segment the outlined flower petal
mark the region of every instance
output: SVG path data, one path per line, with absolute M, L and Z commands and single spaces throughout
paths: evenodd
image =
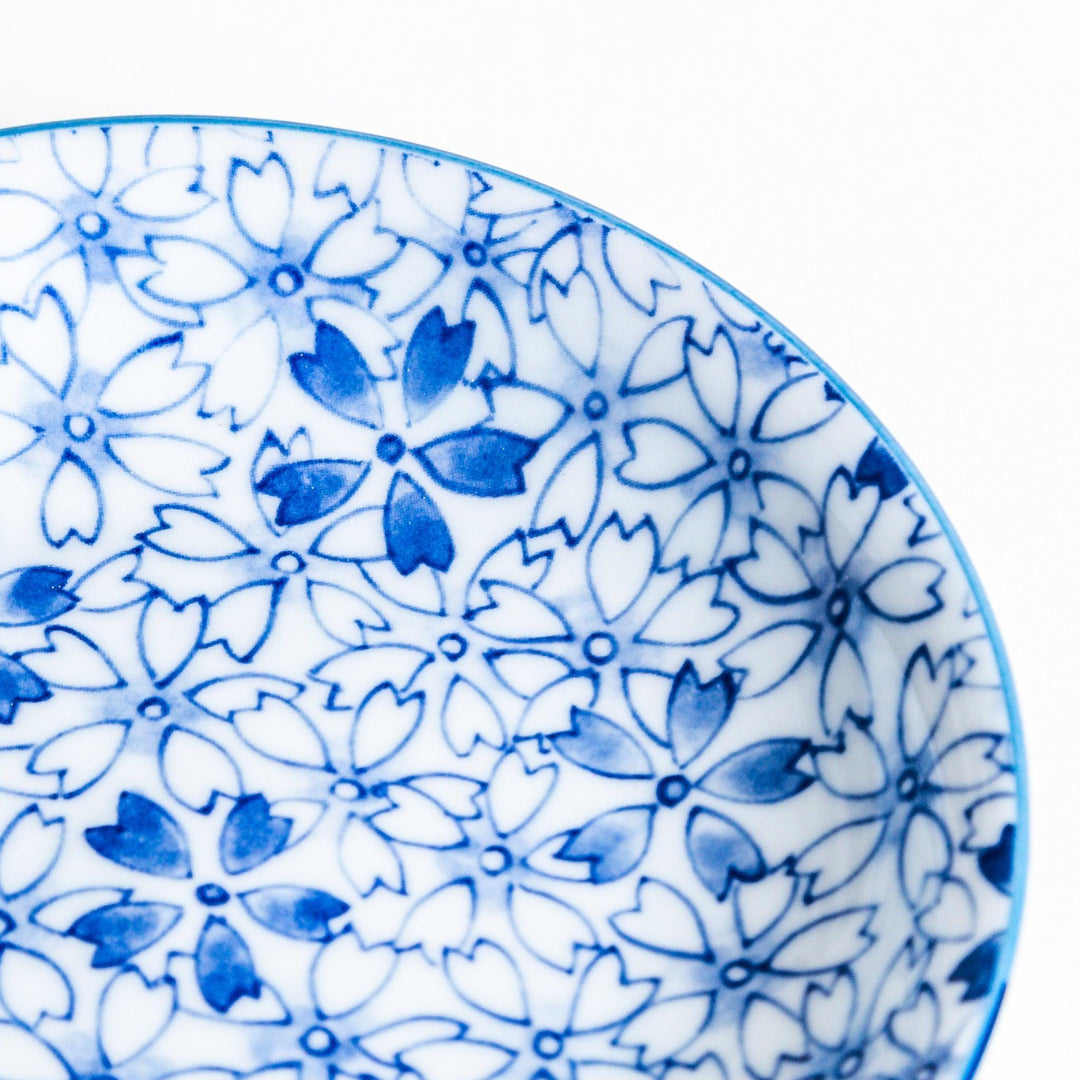
M 157 687 L 161 688 L 169 684 L 186 666 L 197 649 L 207 621 L 206 605 L 200 598 L 176 605 L 163 596 L 154 596 L 145 604 L 140 615 L 138 631 L 138 642 L 140 657 L 146 671 Z
M 747 699 L 763 695 L 774 689 L 797 670 L 813 649 L 821 632 L 820 625 L 811 621 L 792 620 L 778 622 L 756 632 L 721 656 L 721 664 L 738 678 L 740 698 Z
M 659 542 L 655 527 L 648 516 L 628 530 L 617 513 L 612 515 L 596 533 L 589 545 L 587 553 L 587 571 L 591 593 L 605 622 L 613 622 L 629 610 L 645 588 L 657 564 Z
M 173 435 L 143 434 L 119 434 L 108 436 L 105 441 L 105 448 L 110 458 L 134 478 L 165 493 L 180 496 L 203 496 L 217 494 L 217 489 L 210 477 L 222 471 L 228 463 L 228 457 L 216 447 Z
M 63 398 L 69 390 L 75 371 L 75 334 L 74 325 L 67 308 L 54 290 L 46 286 L 30 310 L 8 305 L 0 306 L 0 336 L 5 357 L 16 361 L 57 398 Z
M 672 886 L 644 875 L 638 882 L 635 907 L 612 915 L 609 920 L 615 931 L 628 940 L 652 951 L 679 958 L 708 960 L 712 955 L 700 916 L 685 896 Z
M 175 333 L 148 341 L 123 359 L 105 380 L 97 405 L 99 411 L 109 416 L 121 418 L 140 418 L 160 415 L 173 409 L 193 395 L 207 378 L 208 368 L 204 363 L 181 362 L 184 345 L 183 334 Z
M 0 1073 L 4 1080 L 71 1080 L 74 1074 L 70 1067 L 51 1046 L 40 1037 L 20 1024 L 10 1020 L 0 1020 Z
M 102 996 L 97 1015 L 97 1042 L 105 1062 L 109 1066 L 120 1066 L 148 1050 L 172 1021 L 176 1010 L 176 987 L 166 978 L 150 983 L 144 975 L 132 968 L 125 968 L 112 977 Z M 138 1024 L 131 1023 L 134 1016 L 138 1016 Z
M 200 409 L 202 416 L 213 416 L 228 411 L 231 429 L 235 431 L 247 426 L 262 412 L 277 384 L 282 358 L 281 331 L 274 317 L 268 313 L 240 331 L 224 349 L 211 365 L 204 386 Z
M 229 170 L 228 189 L 228 205 L 236 225 L 247 240 L 255 246 L 267 252 L 280 252 L 291 212 L 294 190 L 291 175 L 283 159 L 276 153 L 271 153 L 258 168 L 246 161 L 233 159 Z
M 597 941 L 595 933 L 584 916 L 564 901 L 543 891 L 520 884 L 508 887 L 509 910 L 515 931 L 524 945 L 532 954 L 551 966 L 570 973 L 573 969 L 577 949 L 593 947 Z
M 123 214 L 143 221 L 180 221 L 194 216 L 215 202 L 214 197 L 201 186 L 203 171 L 200 167 L 190 164 L 179 164 L 156 169 L 139 177 L 116 194 L 112 204 Z
M 397 893 L 405 894 L 404 871 L 400 860 L 392 845 L 362 818 L 350 813 L 341 832 L 338 850 L 342 870 L 362 898 L 368 897 L 380 886 Z
M 355 930 L 349 929 L 322 945 L 312 965 L 311 972 L 312 995 L 321 1017 L 334 1018 L 348 1015 L 376 996 L 389 980 L 395 968 L 397 955 L 391 945 L 385 944 L 366 947 Z
M 645 314 L 653 316 L 657 310 L 659 289 L 678 289 L 679 280 L 670 262 L 653 247 L 625 229 L 605 227 L 603 231 L 603 256 L 605 265 L 615 285 L 628 301 Z
M 16 259 L 41 247 L 62 228 L 62 218 L 56 209 L 42 197 L 29 192 L 13 190 L 0 190 L 0 260 Z
M 570 277 L 564 285 L 548 273 L 543 274 L 541 292 L 543 313 L 557 341 L 574 362 L 584 371 L 591 374 L 595 369 L 600 350 L 603 319 L 599 295 L 594 280 L 587 270 L 579 268 Z
M 162 779 L 169 793 L 183 805 L 200 813 L 209 813 L 219 795 L 238 799 L 242 791 L 242 782 L 237 765 L 220 744 L 202 734 L 171 724 L 163 734 L 159 749 L 159 757 Z
M 468 756 L 479 743 L 499 750 L 505 745 L 506 735 L 502 719 L 489 697 L 470 681 L 459 675 L 455 675 L 448 688 L 442 709 L 441 720 L 443 734 L 454 753 L 460 757 Z
M 42 530 L 49 543 L 58 549 L 74 538 L 85 544 L 95 544 L 100 534 L 104 520 L 104 509 L 100 487 L 96 476 L 80 456 L 66 447 L 56 467 L 48 479 L 42 501 L 41 514 Z
M 66 1021 L 71 1018 L 74 1002 L 74 991 L 67 977 L 58 966 L 42 954 L 8 945 L 0 953 L 0 999 L 10 1015 L 29 1027 L 35 1027 L 46 1017 Z
M 667 420 L 651 419 L 634 421 L 624 425 L 623 434 L 630 455 L 615 467 L 615 475 L 626 485 L 647 490 L 656 490 L 686 482 L 715 463 L 711 453 L 689 431 Z
M 251 707 L 241 706 L 231 712 L 229 718 L 241 739 L 250 747 L 267 758 L 284 764 L 319 769 L 327 768 L 329 758 L 326 744 L 322 736 L 305 713 L 290 701 L 271 692 L 258 693 L 257 702 Z
M 550 795 L 558 778 L 558 768 L 552 763 L 531 768 L 520 754 L 512 750 L 503 756 L 493 770 L 487 787 L 486 796 L 489 816 L 497 833 L 504 837 L 515 833 L 535 817 Z
M 470 931 L 476 911 L 476 891 L 474 883 L 469 879 L 458 879 L 442 885 L 419 900 L 410 910 L 397 934 L 395 945 L 400 952 L 418 948 L 429 963 L 435 964 L 441 961 L 444 950 L 460 947 Z
M 909 557 L 896 560 L 879 569 L 861 588 L 860 594 L 871 611 L 888 620 L 900 623 L 914 622 L 929 617 L 942 608 L 944 603 L 937 589 L 947 572 L 936 560 L 922 557 Z
M 42 814 L 35 803 L 14 816 L 0 835 L 0 894 L 7 900 L 12 900 L 29 892 L 38 886 L 50 872 L 59 858 L 66 831 L 66 823 L 62 817 L 49 818 Z
M 425 695 L 421 692 L 406 696 L 399 695 L 390 684 L 381 684 L 358 707 L 350 735 L 350 756 L 353 769 L 362 772 L 388 759 L 410 739 L 423 718 Z
M 74 798 L 90 788 L 106 774 L 124 747 L 131 724 L 124 720 L 104 720 L 88 724 L 71 727 L 56 734 L 39 745 L 32 754 L 27 766 L 27 770 L 37 775 L 56 775 L 61 798 Z
M 72 629 L 61 626 L 48 626 L 45 631 L 46 646 L 28 650 L 18 656 L 25 667 L 57 689 L 96 691 L 121 688 L 126 685 L 112 661 L 91 639 Z
M 641 1064 L 651 1066 L 674 1057 L 703 1031 L 711 1019 L 715 1005 L 716 991 L 687 994 L 652 1002 L 632 1019 L 619 1033 L 616 1041 L 618 1045 L 636 1048 L 640 1052 Z
M 221 250 L 209 243 L 179 236 L 149 236 L 145 247 L 155 266 L 139 283 L 138 288 L 152 300 L 168 305 L 199 307 L 223 302 L 237 295 L 252 284 L 252 280 L 240 265 Z
M 814 432 L 833 418 L 844 405 L 844 398 L 822 375 L 814 372 L 795 376 L 782 384 L 769 395 L 751 426 L 750 435 L 757 442 L 778 443 Z
M 485 939 L 479 939 L 470 951 L 448 950 L 443 957 L 444 970 L 452 987 L 468 1003 L 495 1018 L 512 1023 L 527 1024 L 529 1020 L 525 988 L 522 977 L 516 965 L 507 952 L 498 945 Z
M 686 578 L 662 601 L 635 637 L 636 641 L 642 644 L 678 647 L 704 645 L 721 638 L 736 624 L 739 609 L 720 598 L 722 571 L 708 571 Z
M 575 446 L 554 469 L 542 489 L 531 520 L 530 534 L 536 536 L 558 529 L 570 546 L 576 545 L 588 530 L 596 510 L 601 492 L 603 473 L 602 445 L 598 435 L 594 433 Z
M 154 509 L 159 524 L 137 535 L 136 539 L 157 551 L 178 558 L 196 561 L 219 561 L 259 552 L 245 538 L 213 514 L 178 504 L 161 504 Z
M 90 126 L 56 129 L 50 133 L 50 144 L 58 165 L 66 177 L 82 191 L 91 196 L 99 196 L 104 189 L 111 165 L 111 147 L 110 134 L 107 128 Z

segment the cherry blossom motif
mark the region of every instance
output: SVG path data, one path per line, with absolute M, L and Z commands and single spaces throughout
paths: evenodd
M 995 636 L 965 562 L 897 448 L 820 363 L 723 284 L 597 212 L 493 170 L 372 139 L 246 124 L 128 121 L 26 132 L 2 141 L 0 179 L 0 1076 L 5 1080 L 332 1080 L 962 1080 L 999 1002 L 1013 941 L 1025 839 L 1015 717 Z

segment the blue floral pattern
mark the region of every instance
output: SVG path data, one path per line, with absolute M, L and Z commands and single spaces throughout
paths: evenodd
M 1020 865 L 1015 729 L 989 630 L 959 556 L 895 452 L 816 362 L 719 283 L 589 209 L 484 168 L 373 140 L 304 130 L 179 121 L 94 124 L 15 134 L 0 169 L 0 1070 L 3 1080 L 355 1077 L 359 1080 L 961 1080 L 1000 997 Z

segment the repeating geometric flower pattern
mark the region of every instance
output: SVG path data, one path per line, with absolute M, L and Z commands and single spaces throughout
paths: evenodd
M 0 1078 L 12 1080 L 278 1077 L 451 1080 L 922 1080 L 959 1078 L 988 1013 L 1009 913 L 1017 809 L 1008 712 L 985 626 L 960 564 L 922 496 L 858 411 L 814 364 L 729 294 L 629 233 L 528 185 L 370 140 L 244 126 L 131 123 L 37 132 L 0 140 L 0 895 Z

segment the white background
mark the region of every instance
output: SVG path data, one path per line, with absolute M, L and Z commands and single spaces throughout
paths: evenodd
M 1080 502 L 1080 356 L 1074 324 L 1080 311 L 1080 19 L 1068 2 L 838 0 L 692 3 L 669 0 L 443 1 L 226 0 L 61 2 L 5 4 L 0 35 L 0 126 L 125 113 L 222 114 L 313 122 L 397 137 L 470 156 L 551 184 L 626 219 L 714 269 L 779 318 L 831 364 L 873 408 L 919 466 L 964 539 L 1002 625 L 1025 717 L 1033 796 L 1033 846 L 1029 899 L 1012 985 L 978 1080 L 1076 1074 L 1080 957 L 1080 718 L 1077 707 Z

